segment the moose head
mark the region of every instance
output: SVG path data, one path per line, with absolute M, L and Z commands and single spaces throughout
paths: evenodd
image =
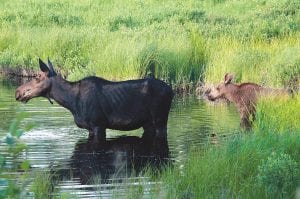
M 51 79 L 57 75 L 50 60 L 48 58 L 48 65 L 46 64 L 39 58 L 39 65 L 41 70 L 31 81 L 24 84 L 18 87 L 16 91 L 15 96 L 17 101 L 26 102 L 33 98 L 42 96 L 48 98 L 49 102 L 52 103 L 50 99 L 49 92 L 51 88 Z
M 232 88 L 233 87 L 229 86 L 233 84 L 231 83 L 234 75 L 226 73 L 224 78 L 224 82 L 220 83 L 217 87 L 208 89 L 205 93 L 209 100 L 213 101 L 220 98 L 224 98 L 227 95 L 231 93 Z

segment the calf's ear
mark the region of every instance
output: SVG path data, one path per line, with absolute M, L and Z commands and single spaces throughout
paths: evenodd
M 226 84 L 232 83 L 231 82 L 233 78 L 233 75 L 228 73 L 226 75 L 225 73 L 224 82 Z

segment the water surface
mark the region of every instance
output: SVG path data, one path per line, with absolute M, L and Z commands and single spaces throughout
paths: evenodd
M 107 130 L 108 141 L 104 144 L 98 145 L 91 143 L 87 140 L 88 132 L 76 126 L 69 111 L 55 103 L 52 106 L 46 98 L 34 98 L 26 104 L 16 102 L 14 96 L 15 89 L 20 82 L 15 80 L 0 79 L 0 136 L 4 137 L 8 130 L 10 122 L 16 117 L 16 112 L 20 111 L 28 113 L 26 118 L 22 120 L 22 125 L 33 123 L 35 127 L 20 138 L 29 146 L 18 158 L 29 160 L 31 167 L 30 172 L 33 179 L 36 172 L 42 170 L 56 173 L 58 182 L 55 186 L 62 192 L 76 194 L 76 198 L 96 198 L 100 197 L 107 198 L 114 196 L 123 196 L 128 189 L 122 185 L 124 181 L 134 184 L 138 182 L 144 182 L 145 190 L 151 191 L 151 187 L 161 182 L 154 182 L 138 173 L 147 166 L 157 166 L 158 161 L 146 148 L 146 144 L 141 141 L 142 129 L 124 132 L 112 130 Z M 228 136 L 237 132 L 239 128 L 239 120 L 238 113 L 232 105 L 210 103 L 191 95 L 175 96 L 170 113 L 168 127 L 168 147 L 171 155 L 165 160 L 175 166 L 184 167 L 188 151 L 194 149 L 201 150 L 204 145 L 217 143 L 219 138 Z

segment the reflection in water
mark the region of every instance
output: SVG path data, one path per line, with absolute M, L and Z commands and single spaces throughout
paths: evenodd
M 129 177 L 135 177 L 148 166 L 154 167 L 158 169 L 169 162 L 168 156 L 164 157 L 153 156 L 147 145 L 152 144 L 147 141 L 135 136 L 124 136 L 108 140 L 101 144 L 92 142 L 86 139 L 78 141 L 75 146 L 75 148 L 69 162 L 69 167 L 54 172 L 59 175 L 57 176 L 63 180 L 72 179 L 79 179 L 81 184 L 91 184 L 95 183 L 95 179 L 103 183 L 111 182 L 111 180 L 120 180 Z M 160 151 L 165 151 L 164 154 L 168 154 L 168 146 L 160 146 Z

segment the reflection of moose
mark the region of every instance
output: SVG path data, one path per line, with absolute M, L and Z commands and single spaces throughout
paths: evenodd
M 50 97 L 62 106 L 70 110 L 78 127 L 87 129 L 89 132 L 89 138 L 96 142 L 105 140 L 106 134 L 106 128 L 120 130 L 131 130 L 143 127 L 144 131 L 143 138 L 152 139 L 155 148 L 163 143 L 167 142 L 167 121 L 173 95 L 172 88 L 162 81 L 154 78 L 143 79 L 118 82 L 113 82 L 97 77 L 88 77 L 76 82 L 68 82 L 55 72 L 51 62 L 48 59 L 48 66 L 39 59 L 41 72 L 31 81 L 20 86 L 16 91 L 16 100 L 26 102 L 32 98 L 42 96 L 48 98 L 51 103 Z
M 109 179 L 118 179 L 132 176 L 134 171 L 136 175 L 147 166 L 155 166 L 157 167 L 168 162 L 168 149 L 167 145 L 161 145 L 159 149 L 165 154 L 165 157 L 161 157 L 151 156 L 151 151 L 144 145 L 148 145 L 147 140 L 133 136 L 128 137 L 121 137 L 105 141 L 100 145 L 94 142 L 87 140 L 82 140 L 77 143 L 70 161 L 70 167 L 55 173 L 61 178 L 68 178 L 72 176 L 74 178 L 79 178 L 82 184 L 96 183 L 92 181 L 100 177 L 103 184 Z

